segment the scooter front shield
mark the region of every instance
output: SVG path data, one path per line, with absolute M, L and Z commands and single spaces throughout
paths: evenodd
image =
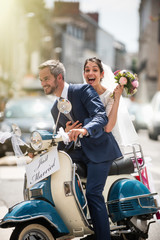
M 41 200 L 31 200 L 27 201 L 24 201 L 10 208 L 8 212 L 1 221 L 0 223 L 0 227 L 2 228 L 15 227 L 17 223 L 30 221 L 33 220 L 43 219 L 49 222 L 51 225 L 53 227 L 60 233 L 68 234 L 69 232 L 66 226 L 54 207 L 49 203 L 45 201 Z

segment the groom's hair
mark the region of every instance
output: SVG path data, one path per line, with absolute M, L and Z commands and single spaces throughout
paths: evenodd
M 58 75 L 61 74 L 62 74 L 63 80 L 65 76 L 65 68 L 63 64 L 57 60 L 48 60 L 44 62 L 39 66 L 39 68 L 40 70 L 45 68 L 47 67 L 49 68 L 52 75 L 53 75 L 56 79 Z

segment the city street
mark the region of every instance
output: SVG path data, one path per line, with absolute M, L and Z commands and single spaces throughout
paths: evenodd
M 0 195 L 0 217 L 1 219 L 8 210 L 8 208 L 19 202 L 23 200 L 23 179 L 25 171 L 24 167 L 23 166 L 19 166 L 19 167 L 13 165 L 9 166 L 7 162 L 7 166 L 1 165 L 2 162 L 0 158 L 0 190 L 1 188 Z M 144 154 L 144 156 L 150 156 L 152 160 L 150 168 L 153 177 L 153 181 L 155 186 L 156 191 L 160 194 L 160 180 L 159 176 L 160 170 L 160 164 L 159 160 L 160 156 L 160 140 L 158 141 L 154 141 L 149 139 L 147 133 L 148 132 L 144 130 L 139 132 L 140 141 Z M 160 235 L 160 221 L 152 225 L 151 223 L 151 225 L 149 233 L 149 240 L 158 240 Z M 10 235 L 12 231 L 12 229 L 0 229 L 0 240 L 9 240 Z M 14 158 L 12 157 L 10 161 L 12 165 L 13 163 L 14 165 Z M 76 238 L 77 240 L 80 238 Z M 8 161 L 9 163 L 9 158 Z
M 96 237 L 100 234 L 100 240 L 108 240 L 105 231 L 111 236 L 112 240 L 148 240 L 160 240 L 160 0 L 135 0 L 131 1 L 105 0 L 94 1 L 90 0 L 79 0 L 75 1 L 61 0 L 1 0 L 0 17 L 0 155 L 0 220 L 1 226 L 12 226 L 11 228 L 0 228 L 0 240 L 15 240 L 24 238 L 32 240 L 51 239 L 55 232 L 68 232 L 77 240 L 82 240 L 82 235 L 95 231 Z M 63 153 L 58 154 L 56 144 L 63 140 L 66 145 L 65 151 L 69 153 L 75 148 L 72 156 L 73 160 Z M 42 224 L 33 228 L 32 224 L 37 224 L 37 217 Z M 104 131 L 108 132 L 112 131 L 114 137 L 105 133 Z M 107 227 L 108 217 L 110 226 L 109 233 Z M 64 147 L 62 141 L 58 149 Z M 131 127 L 132 123 L 137 133 Z M 84 180 L 84 174 L 89 178 Z M 83 166 L 87 162 L 87 169 Z M 108 171 L 110 176 L 106 179 Z M 67 235 L 62 238 L 72 237 Z M 90 155 L 91 161 L 87 161 Z M 12 228 L 15 222 L 16 228 Z M 125 146 L 136 142 L 136 144 Z M 111 169 L 107 168 L 112 164 Z M 77 165 L 71 163 L 75 161 Z

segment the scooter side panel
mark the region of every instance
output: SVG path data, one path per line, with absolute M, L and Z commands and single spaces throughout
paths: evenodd
M 45 201 L 41 200 L 32 200 L 28 201 L 25 201 L 18 204 L 9 209 L 8 213 L 5 215 L 0 224 L 0 227 L 5 228 L 9 226 L 11 227 L 15 226 L 18 222 L 23 222 L 37 219 L 42 218 L 46 219 L 52 226 L 56 228 L 58 232 L 63 233 L 69 233 L 69 232 L 66 226 L 54 207 L 50 204 Z
M 146 186 L 139 181 L 135 180 L 127 179 L 122 179 L 124 180 L 117 181 L 112 187 L 109 193 L 108 200 L 109 201 L 115 201 L 112 203 L 108 204 L 108 207 L 111 218 L 113 222 L 116 222 L 128 217 L 136 216 L 138 215 L 153 214 L 157 212 L 157 209 L 154 202 L 154 198 L 152 196 L 141 198 L 141 202 L 142 206 L 147 206 L 147 208 L 144 208 L 139 205 L 138 201 L 138 197 L 147 194 L 150 194 L 150 192 Z M 124 199 L 129 197 L 137 197 L 137 198 L 127 200 Z M 123 199 L 123 201 L 120 200 Z
M 125 179 L 135 179 L 132 175 L 128 174 L 120 174 L 122 175 L 118 175 L 108 176 L 104 189 L 103 193 L 105 201 L 106 203 L 108 200 L 108 198 L 109 192 L 115 182 Z
M 52 198 L 54 199 L 54 203 L 56 207 L 57 211 L 63 220 L 70 232 L 71 234 L 73 231 L 77 232 L 81 231 L 82 233 L 87 234 L 92 233 L 92 231 L 88 228 L 83 220 L 82 216 L 80 212 L 75 199 L 72 192 L 70 195 L 66 196 L 64 188 L 64 183 L 67 182 L 72 182 L 72 162 L 70 158 L 67 154 L 63 152 L 59 152 L 60 170 L 51 175 L 51 186 Z

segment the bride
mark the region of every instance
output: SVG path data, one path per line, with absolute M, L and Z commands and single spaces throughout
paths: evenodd
M 108 115 L 108 122 L 105 128 L 105 132 L 111 132 L 115 138 L 120 148 L 122 153 L 124 154 L 124 150 L 125 146 L 131 145 L 137 143 L 138 143 L 138 136 L 131 120 L 126 106 L 123 97 L 121 96 L 123 91 L 124 87 L 120 85 L 115 83 L 114 75 L 111 70 L 110 66 L 104 65 L 98 58 L 94 57 L 86 60 L 84 64 L 84 71 L 83 73 L 85 82 L 90 85 L 95 89 L 104 105 L 106 112 L 107 117 Z M 81 124 L 77 121 L 73 124 L 69 120 L 66 125 L 65 133 L 66 132 L 73 128 L 82 128 Z
M 121 96 L 123 91 L 123 86 L 117 85 L 115 82 L 114 75 L 111 70 L 110 66 L 104 65 L 98 58 L 94 57 L 86 60 L 84 66 L 84 78 L 87 83 L 93 86 L 99 95 L 101 100 L 105 107 L 108 118 L 108 123 L 106 126 L 105 131 L 108 132 L 112 131 L 112 135 L 113 134 L 122 152 L 124 152 L 124 147 L 138 142 L 138 136 L 131 120 L 126 106 L 123 97 Z

